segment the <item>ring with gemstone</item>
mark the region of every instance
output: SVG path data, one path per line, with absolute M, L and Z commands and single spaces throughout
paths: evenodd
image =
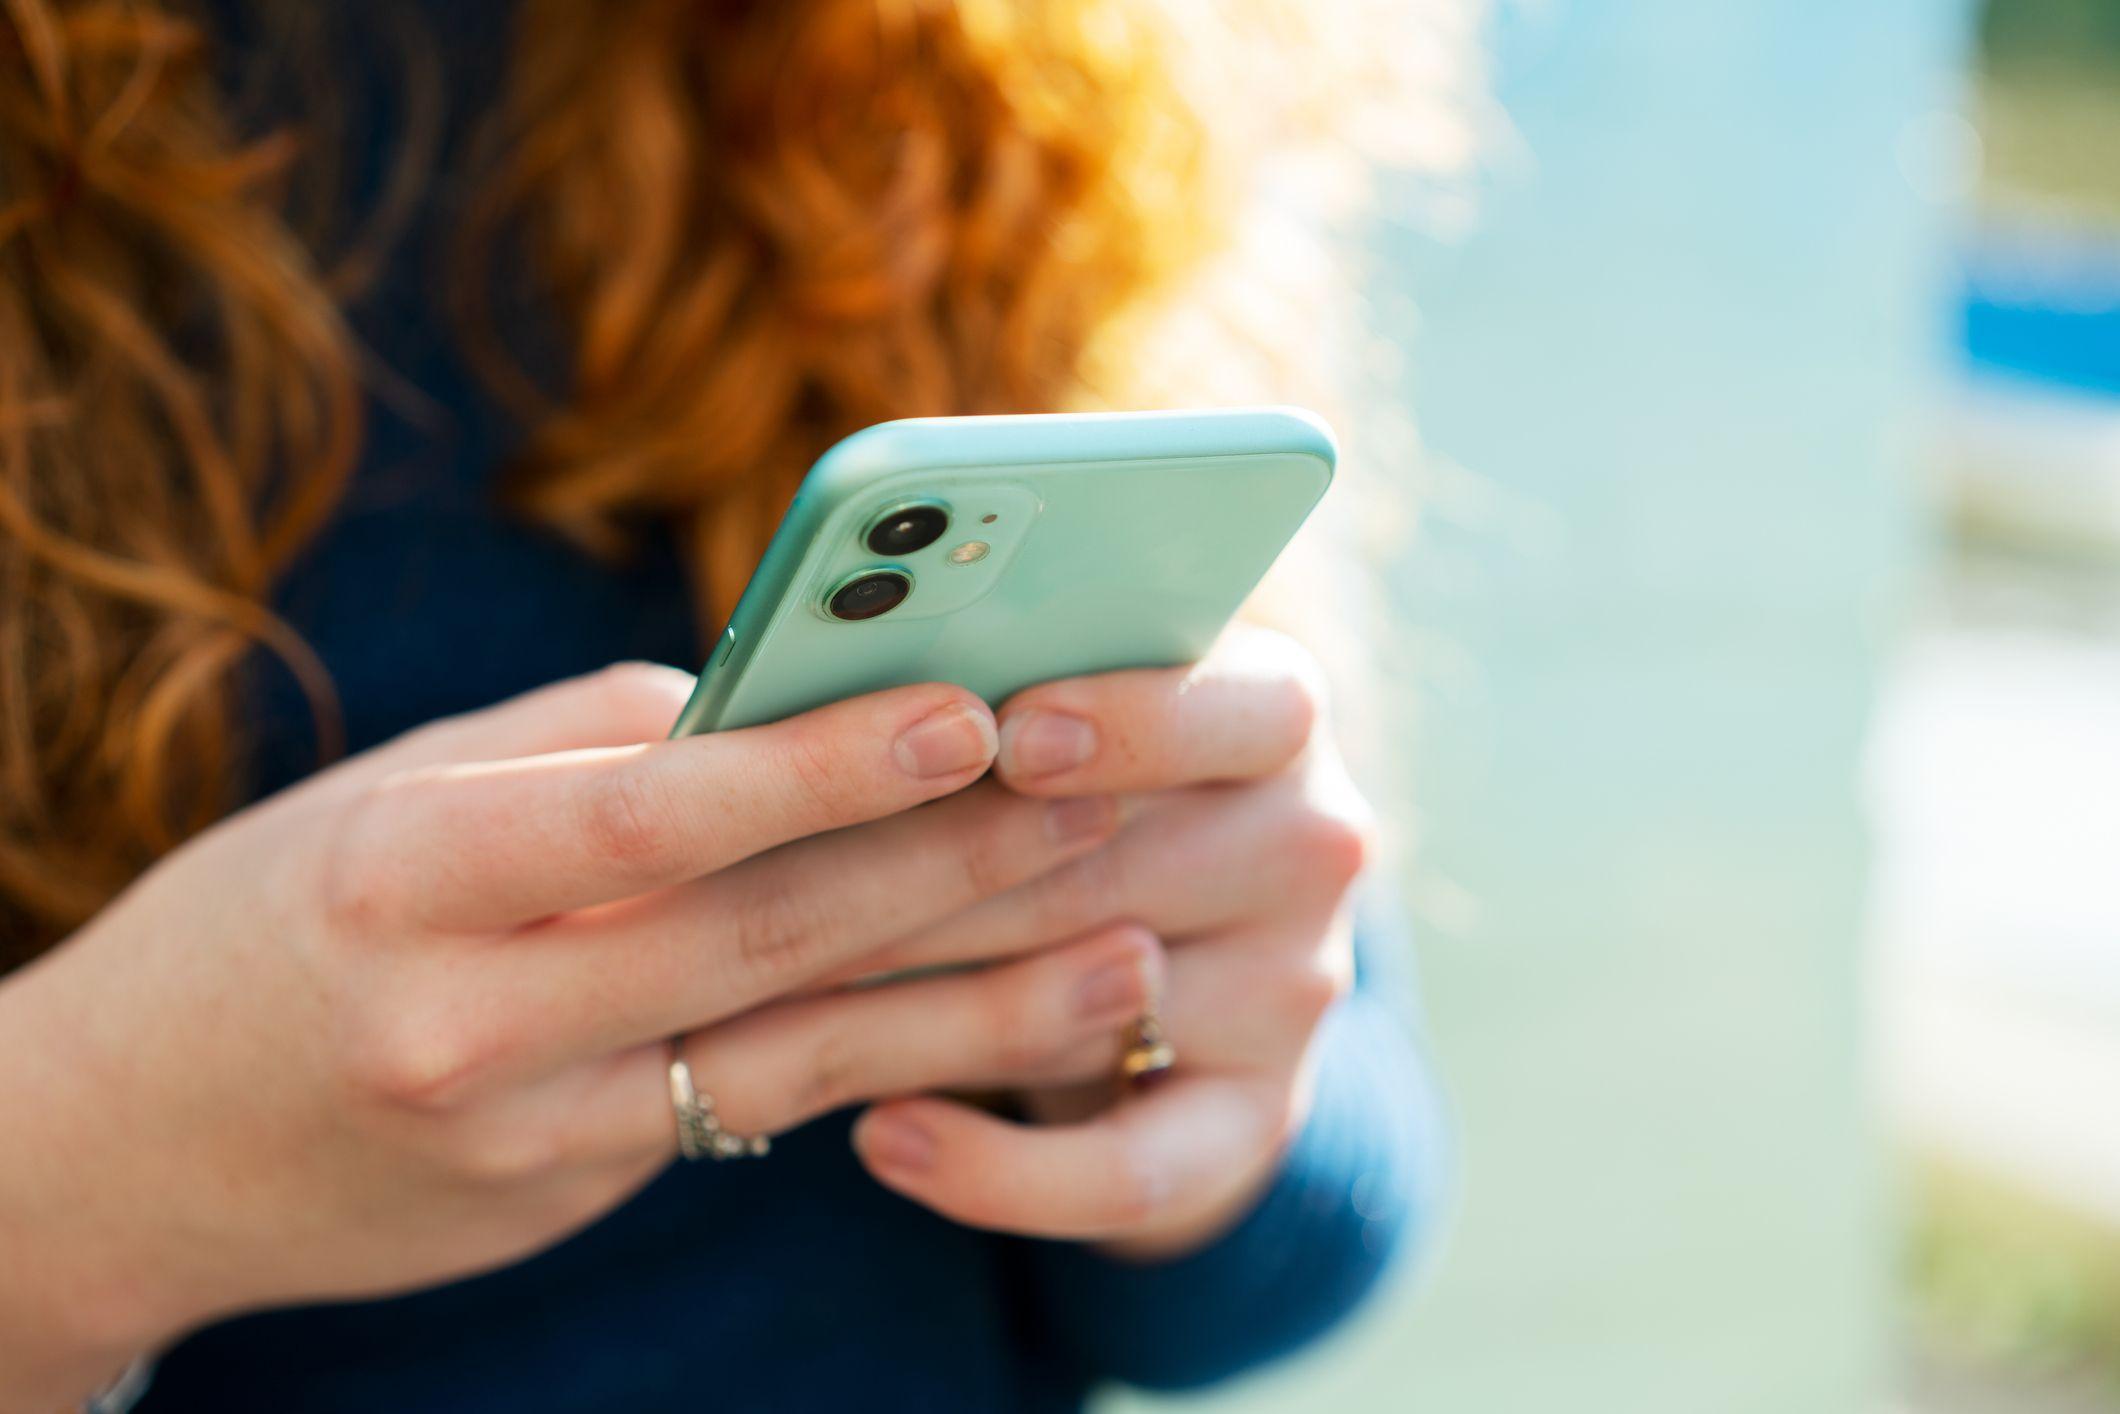
M 671 1102 L 674 1113 L 680 1154 L 688 1161 L 711 1159 L 719 1161 L 745 1157 L 764 1157 L 770 1152 L 770 1139 L 765 1136 L 740 1136 L 721 1126 L 711 1096 L 700 1090 L 675 1038 L 668 1043 L 668 1076 Z
M 1176 1050 L 1164 1037 L 1160 1020 L 1154 1011 L 1142 1015 L 1130 1029 L 1127 1045 L 1120 1059 L 1119 1074 L 1122 1084 L 1138 1087 L 1146 1086 L 1162 1076 L 1175 1065 Z

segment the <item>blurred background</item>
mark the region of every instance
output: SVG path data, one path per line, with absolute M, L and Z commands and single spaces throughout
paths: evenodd
M 2120 1409 L 2120 0 L 1873 0 L 1830 6 L 1771 0 L 1504 0 L 1485 44 L 1507 129 L 1491 135 L 1464 223 L 1437 223 L 1431 196 L 1408 185 L 1370 241 L 1369 301 L 1394 403 L 1412 407 L 1424 448 L 1389 473 L 1415 486 L 1419 528 L 1387 557 L 1395 642 L 1379 666 L 1420 710 L 1404 741 L 1415 828 L 1402 881 L 1420 924 L 1425 1016 L 1457 1117 L 1459 1193 L 1434 1258 L 1349 1333 L 1293 1367 L 1199 1401 L 1222 1410 L 2022 1413 Z

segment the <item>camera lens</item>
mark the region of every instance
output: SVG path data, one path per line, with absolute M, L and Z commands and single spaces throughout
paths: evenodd
M 848 582 L 834 592 L 828 603 L 828 611 L 837 619 L 851 621 L 871 619 L 891 611 L 904 601 L 911 589 L 911 581 L 906 575 L 893 571 L 877 571 L 862 575 Z
M 933 505 L 914 505 L 894 510 L 875 523 L 868 532 L 865 543 L 870 551 L 880 555 L 896 557 L 907 555 L 931 545 L 943 535 L 949 525 L 949 516 L 943 508 Z

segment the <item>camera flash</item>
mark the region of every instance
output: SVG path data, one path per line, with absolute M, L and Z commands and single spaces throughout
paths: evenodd
M 947 558 L 950 563 L 957 565 L 968 565 L 983 559 L 990 552 L 991 546 L 985 541 L 972 540 L 962 543 L 948 552 Z

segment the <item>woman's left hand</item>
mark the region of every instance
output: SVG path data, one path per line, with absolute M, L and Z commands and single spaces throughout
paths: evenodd
M 998 957 L 1048 947 L 1118 920 L 1146 925 L 1168 948 L 1160 1018 L 1177 1066 L 1147 1089 L 1121 1095 L 1113 1078 L 1127 1038 L 1049 1058 L 1054 1087 L 1025 1095 L 1033 1124 L 1018 1124 L 959 1102 L 925 1096 L 878 1104 L 858 1125 L 855 1144 L 865 1164 L 886 1185 L 960 1222 L 1007 1231 L 1096 1241 L 1117 1254 L 1145 1260 L 1182 1254 L 1222 1233 L 1254 1205 L 1308 1109 L 1311 1040 L 1353 975 L 1347 896 L 1371 853 L 1370 815 L 1325 732 L 1317 665 L 1285 636 L 1240 626 L 1193 669 L 1124 672 L 1044 684 L 1004 705 L 997 775 L 1013 791 L 1044 797 L 1121 793 L 1131 814 L 1119 837 L 1091 856 L 993 898 L 864 962 L 864 972 Z

